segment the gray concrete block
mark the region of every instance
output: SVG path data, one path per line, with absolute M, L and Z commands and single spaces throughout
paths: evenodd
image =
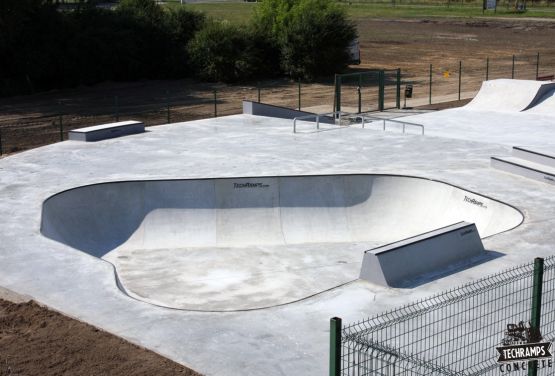
M 142 133 L 145 131 L 145 127 L 143 123 L 138 121 L 123 121 L 119 122 L 99 125 L 72 130 L 68 132 L 69 140 L 90 142 L 119 137 L 133 134 Z
M 405 282 L 412 280 L 427 273 L 440 272 L 447 266 L 482 255 L 485 251 L 475 224 L 462 221 L 458 223 L 370 250 L 365 252 L 361 269 L 360 278 L 384 286 L 399 287 Z
M 311 115 L 315 115 L 314 113 L 292 109 L 284 107 L 276 106 L 257 102 L 247 101 L 243 101 L 243 114 L 247 114 L 261 116 L 265 116 L 277 118 L 288 119 L 293 119 L 296 117 Z M 335 124 L 335 120 L 331 117 L 322 116 L 324 117 L 320 117 L 320 123 L 331 124 Z M 310 118 L 305 121 L 312 121 Z

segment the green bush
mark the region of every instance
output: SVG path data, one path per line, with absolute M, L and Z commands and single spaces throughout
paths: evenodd
M 186 45 L 204 23 L 204 15 L 184 9 L 166 10 L 151 0 L 122 0 L 115 11 L 94 8 L 90 2 L 83 3 L 75 11 L 61 12 L 50 0 L 0 0 L 0 95 L 9 95 L 86 84 L 91 84 L 107 80 L 124 80 L 178 78 L 187 76 L 191 72 Z
M 280 64 L 283 71 L 292 77 L 310 79 L 320 76 L 332 74 L 345 68 L 349 61 L 348 46 L 357 35 L 356 28 L 353 23 L 349 21 L 344 11 L 332 0 L 263 0 L 254 17 L 254 27 L 268 38 L 280 51 Z
M 256 34 L 252 28 L 243 25 L 239 26 L 223 22 L 212 21 L 206 24 L 204 28 L 197 33 L 190 43 L 188 48 L 191 60 L 196 70 L 198 77 L 205 80 L 231 82 L 270 76 L 277 72 L 276 55 L 271 46 L 261 36 Z

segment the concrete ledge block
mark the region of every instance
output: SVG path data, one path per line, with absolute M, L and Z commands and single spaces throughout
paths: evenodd
M 315 115 L 314 113 L 292 109 L 284 107 L 276 106 L 267 104 L 243 100 L 243 114 L 272 117 L 276 118 L 289 119 L 293 119 L 296 117 L 311 115 Z M 321 116 L 320 119 L 320 123 L 335 124 L 335 120 L 330 116 Z M 315 119 L 308 119 L 305 121 L 315 121 Z
M 408 281 L 427 273 L 440 271 L 449 265 L 482 255 L 485 251 L 475 224 L 466 222 L 460 222 L 455 224 L 441 228 L 403 240 L 366 251 L 364 255 L 360 278 L 370 282 L 385 286 L 396 287 L 401 286 L 403 282 Z
M 145 131 L 145 127 L 143 123 L 138 121 L 124 121 L 82 128 L 69 131 L 69 140 L 90 142 L 119 137 L 133 134 L 142 133 Z

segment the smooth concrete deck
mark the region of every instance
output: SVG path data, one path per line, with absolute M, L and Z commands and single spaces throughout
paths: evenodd
M 349 128 L 293 134 L 291 121 L 243 115 L 232 116 L 150 128 L 147 133 L 93 143 L 63 142 L 0 159 L 0 285 L 19 293 L 29 295 L 51 307 L 160 353 L 208 375 L 322 375 L 327 373 L 330 317 L 339 316 L 347 323 L 360 319 L 521 263 L 532 261 L 534 257 L 554 254 L 555 187 L 491 169 L 490 156 L 510 156 L 512 145 L 550 145 L 555 128 L 528 122 L 528 118 L 518 116 L 507 117 L 505 126 L 523 130 L 518 136 L 509 136 L 509 132 L 479 124 L 480 137 L 465 137 L 464 124 L 474 127 L 473 118 L 457 118 L 457 125 L 425 136 Z M 483 239 L 488 257 L 471 265 L 455 265 L 438 274 L 426 276 L 405 289 L 389 289 L 358 280 L 290 304 L 255 311 L 216 313 L 184 311 L 160 307 L 128 297 L 115 288 L 114 268 L 108 262 L 47 238 L 40 234 L 41 207 L 45 199 L 59 192 L 84 185 L 115 181 L 327 174 L 362 174 L 409 175 L 442 181 L 513 205 L 524 214 L 525 222 L 515 229 Z M 450 138 L 449 129 L 458 130 L 454 138 Z M 182 291 L 183 296 L 196 292 Z M 324 275 L 332 271 L 321 269 Z

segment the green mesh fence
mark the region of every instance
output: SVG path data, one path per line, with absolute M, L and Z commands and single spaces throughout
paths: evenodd
M 527 362 L 501 365 L 497 363 L 496 347 L 501 346 L 508 330 L 508 325 L 527 327 L 531 317 L 534 269 L 532 262 L 453 289 L 426 299 L 344 327 L 341 332 L 341 347 L 338 369 L 341 376 L 390 375 L 499 375 L 509 372 L 527 370 Z M 543 271 L 543 286 L 540 329 L 544 341 L 555 341 L 555 256 L 545 259 Z M 539 360 L 537 375 L 554 375 L 555 371 L 551 360 Z

